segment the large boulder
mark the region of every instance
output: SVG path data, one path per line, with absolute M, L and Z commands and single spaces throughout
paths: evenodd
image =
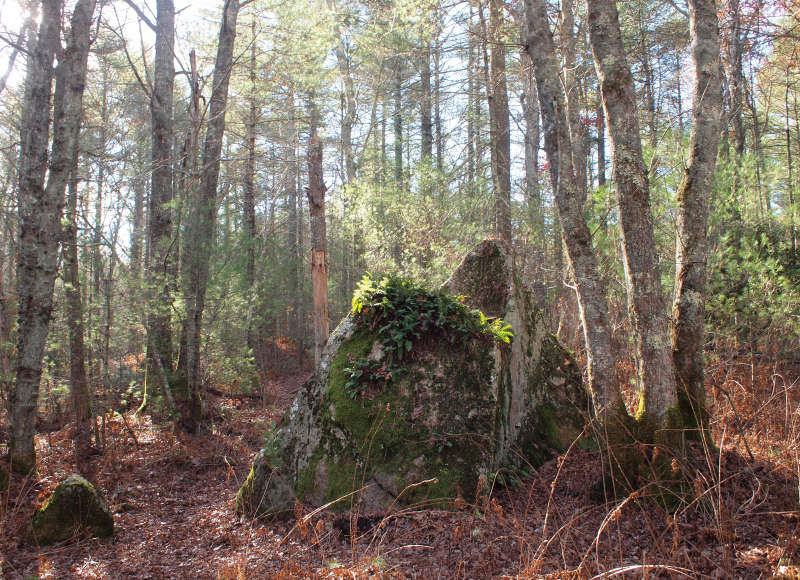
M 472 250 L 441 290 L 431 291 L 396 276 L 365 280 L 354 301 L 354 308 L 332 334 L 315 375 L 298 394 L 279 427 L 270 433 L 237 497 L 237 511 L 253 514 L 276 513 L 291 509 L 296 499 L 319 506 L 333 502 L 333 510 L 358 505 L 363 512 L 381 512 L 405 505 L 443 505 L 460 495 L 472 500 L 482 477 L 491 478 L 502 468 L 541 463 L 569 445 L 584 430 L 587 401 L 578 367 L 570 355 L 545 329 L 541 315 L 515 276 L 512 260 L 504 243 L 489 239 Z
M 40 544 L 48 544 L 73 538 L 85 531 L 95 537 L 107 537 L 113 534 L 114 526 L 113 516 L 98 490 L 82 476 L 73 473 L 55 488 L 45 504 L 34 513 L 31 522 L 32 537 Z

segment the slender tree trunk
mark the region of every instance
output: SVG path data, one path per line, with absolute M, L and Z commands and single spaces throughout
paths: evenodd
M 639 36 L 638 41 L 641 52 L 641 66 L 643 74 L 644 92 L 644 102 L 646 113 L 646 118 L 650 148 L 653 150 L 654 156 L 657 142 L 656 123 L 655 88 L 654 89 L 655 81 L 650 52 L 650 35 L 645 23 L 647 16 L 643 13 L 647 8 L 645 3 L 640 2 L 638 5 L 638 11 L 637 15 Z
M 420 60 L 420 117 L 421 139 L 421 162 L 430 164 L 433 154 L 433 133 L 432 110 L 431 85 L 431 56 L 430 43 L 425 33 L 421 39 Z
M 586 170 L 587 164 L 586 131 L 581 121 L 580 114 L 581 107 L 579 86 L 577 80 L 576 37 L 573 0 L 561 0 L 561 13 L 560 30 L 563 65 L 563 75 L 566 97 L 567 116 L 572 147 L 572 161 L 576 180 L 584 192 L 588 183 Z
M 791 75 L 788 65 L 785 72 L 786 80 L 786 85 L 784 88 L 785 142 L 787 173 L 787 186 L 789 206 L 790 228 L 790 239 L 792 252 L 796 252 L 798 247 L 797 234 L 794 193 L 793 158 L 792 151 L 791 128 L 791 121 L 789 104 L 790 82 Z
M 640 414 L 652 417 L 656 428 L 664 428 L 668 413 L 677 407 L 675 370 L 670 344 L 665 302 L 660 280 L 649 197 L 648 171 L 643 159 L 632 76 L 625 57 L 616 5 L 613 0 L 587 0 L 588 20 L 591 41 L 613 149 L 613 163 L 622 238 L 627 291 L 638 361 L 638 380 L 642 392 Z
M 469 26 L 470 32 L 468 42 L 468 88 L 466 116 L 467 116 L 467 188 L 470 195 L 475 192 L 476 174 L 476 122 L 478 113 L 475 106 L 476 99 L 475 95 L 476 91 L 476 84 L 475 77 L 476 63 L 475 34 L 473 22 L 474 17 L 472 3 L 469 4 Z
M 305 333 L 300 326 L 302 319 L 300 314 L 302 299 L 302 281 L 301 257 L 299 245 L 299 215 L 297 207 L 298 203 L 298 180 L 299 166 L 297 153 L 298 141 L 295 114 L 295 97 L 291 90 L 287 96 L 288 119 L 287 134 L 288 147 L 287 158 L 289 168 L 287 182 L 288 213 L 287 243 L 289 254 L 289 272 L 288 289 L 292 306 L 292 312 L 290 316 L 291 336 L 299 341 Z M 298 345 L 298 353 L 302 350 Z
M 144 319 L 144 310 L 141 306 L 143 271 L 143 264 L 145 233 L 145 200 L 146 194 L 145 165 L 142 161 L 141 148 L 137 147 L 136 162 L 137 174 L 133 181 L 132 187 L 134 196 L 134 204 L 130 226 L 131 232 L 129 253 L 130 291 L 134 303 L 133 307 L 139 321 Z M 131 324 L 129 339 L 129 352 L 135 355 L 143 351 L 143 344 L 140 323 Z
M 208 122 L 204 143 L 201 180 L 191 211 L 191 217 L 186 229 L 187 243 L 184 247 L 183 281 L 186 312 L 184 331 L 186 344 L 185 363 L 181 379 L 185 382 L 176 393 L 180 415 L 180 426 L 188 432 L 195 432 L 201 419 L 202 407 L 202 380 L 200 360 L 202 323 L 211 257 L 214 244 L 217 208 L 217 195 L 229 84 L 233 59 L 233 53 L 239 4 L 238 0 L 226 0 L 223 9 L 218 48 L 213 76 Z
M 48 332 L 52 306 L 53 285 L 57 269 L 58 243 L 62 229 L 61 220 L 65 189 L 70 173 L 74 171 L 75 153 L 78 143 L 91 22 L 95 4 L 94 0 L 79 0 L 73 11 L 68 47 L 60 56 L 56 79 L 52 148 L 49 159 L 49 170 L 46 186 L 43 181 L 48 160 L 47 149 L 50 119 L 44 111 L 50 111 L 53 58 L 58 50 L 62 3 L 57 0 L 44 1 L 39 36 L 29 57 L 29 67 L 26 85 L 23 125 L 23 167 L 19 189 L 20 234 L 19 238 L 18 286 L 19 306 L 16 382 L 11 401 L 11 426 L 10 457 L 13 470 L 27 474 L 35 469 L 36 459 L 34 441 L 36 412 L 43 351 Z
M 244 177 L 243 216 L 244 240 L 246 247 L 245 280 L 249 305 L 246 332 L 247 347 L 254 353 L 257 342 L 253 327 L 253 307 L 255 303 L 256 279 L 255 274 L 256 242 L 257 238 L 255 208 L 256 137 L 256 126 L 258 119 L 256 72 L 256 20 L 253 14 L 251 22 L 251 39 L 249 66 L 249 72 L 250 90 L 248 115 L 246 123 L 245 148 L 247 156 L 245 162 Z
M 346 183 L 354 182 L 356 175 L 356 162 L 353 149 L 352 134 L 357 112 L 356 92 L 351 67 L 351 61 L 346 47 L 345 38 L 341 30 L 341 25 L 338 21 L 335 26 L 338 40 L 335 46 L 338 66 L 343 88 L 344 113 L 341 125 L 341 133 L 342 151 L 344 159 L 345 179 Z M 328 0 L 328 7 L 335 12 L 336 8 L 334 0 Z
M 443 172 L 444 144 L 444 138 L 442 128 L 441 103 L 441 82 L 442 78 L 441 69 L 441 60 L 442 52 L 440 36 L 441 34 L 441 23 L 438 9 L 436 12 L 436 27 L 434 39 L 434 79 L 433 96 L 434 118 L 436 153 L 436 167 L 439 172 Z
M 730 21 L 730 35 L 728 44 L 727 65 L 727 73 L 730 98 L 730 123 L 733 127 L 734 137 L 734 148 L 737 158 L 737 166 L 741 164 L 741 158 L 744 154 L 745 142 L 743 113 L 744 109 L 744 87 L 745 81 L 743 71 L 743 43 L 740 0 L 728 0 L 728 9 Z
M 327 188 L 324 183 L 323 174 L 322 143 L 318 135 L 319 122 L 319 113 L 313 95 L 309 99 L 310 131 L 308 143 L 308 168 L 309 180 L 307 192 L 311 222 L 311 269 L 313 292 L 314 319 L 315 365 L 319 365 L 322 353 L 328 338 L 329 330 L 328 283 L 328 272 L 325 209 L 325 195 Z
M 510 243 L 512 234 L 511 219 L 511 200 L 510 196 L 511 184 L 510 124 L 506 72 L 506 53 L 503 32 L 504 22 L 502 0 L 490 0 L 491 59 L 490 70 L 491 96 L 489 104 L 492 113 L 490 117 L 492 125 L 491 131 L 494 166 L 493 170 L 495 195 L 496 233 L 500 238 Z
M 683 182 L 678 192 L 678 235 L 676 245 L 676 278 L 673 311 L 672 340 L 673 353 L 678 380 L 680 409 L 685 427 L 707 429 L 703 357 L 707 244 L 707 219 L 723 114 L 721 84 L 719 76 L 719 38 L 715 0 L 689 0 L 691 38 L 696 77 L 693 101 L 693 121 L 689 161 Z
M 534 246 L 543 251 L 545 247 L 544 232 L 544 223 L 539 182 L 539 164 L 538 159 L 540 139 L 539 106 L 536 82 L 530 55 L 524 49 L 520 55 L 522 67 L 523 89 L 521 100 L 526 131 L 524 136 L 525 152 L 525 193 L 528 223 L 534 240 Z M 524 36 L 522 40 L 523 45 L 528 41 Z
M 151 150 L 151 189 L 149 202 L 147 276 L 149 294 L 147 320 L 148 384 L 146 384 L 141 410 L 147 406 L 152 395 L 166 396 L 168 402 L 171 397 L 170 376 L 173 370 L 173 352 L 171 320 L 174 285 L 173 274 L 174 268 L 173 263 L 177 260 L 173 237 L 173 202 L 174 198 L 172 157 L 173 127 L 173 111 L 175 10 L 173 0 L 157 0 L 157 23 L 153 85 L 150 97 L 152 141 Z M 160 389 L 154 389 L 152 384 L 160 384 Z
M 527 47 L 535 72 L 546 150 L 555 187 L 555 199 L 568 258 L 576 282 L 575 286 L 586 346 L 589 384 L 595 410 L 599 413 L 608 406 L 620 400 L 615 380 L 614 356 L 612 351 L 605 288 L 599 273 L 588 227 L 583 214 L 582 200 L 586 197 L 580 191 L 581 185 L 575 178 L 564 94 L 558 75 L 558 66 L 552 33 L 548 26 L 546 0 L 526 0 Z
M 403 129 L 402 106 L 402 85 L 403 81 L 402 74 L 403 66 L 401 58 L 397 57 L 394 61 L 393 95 L 394 101 L 393 119 L 394 155 L 394 177 L 397 188 L 401 190 L 404 188 L 403 181 Z
M 602 96 L 598 87 L 596 110 L 597 128 L 597 148 L 598 170 L 598 186 L 601 187 L 606 184 L 606 162 L 605 123 L 605 117 L 602 100 Z
M 73 434 L 75 463 L 77 469 L 80 473 L 87 474 L 87 463 L 90 447 L 90 422 L 91 418 L 90 395 L 90 387 L 86 370 L 86 351 L 84 341 L 85 325 L 78 260 L 77 219 L 78 177 L 73 171 L 68 187 L 67 212 L 63 234 L 62 251 L 63 272 L 69 333 L 70 373 L 70 391 L 75 419 L 75 426 Z M 75 166 L 77 169 L 77 147 L 75 153 Z

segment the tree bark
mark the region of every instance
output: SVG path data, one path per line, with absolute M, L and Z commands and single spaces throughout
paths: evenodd
M 301 256 L 299 246 L 300 224 L 298 209 L 298 180 L 299 168 L 297 150 L 298 146 L 297 125 L 295 116 L 295 96 L 291 89 L 287 97 L 288 120 L 287 129 L 287 161 L 289 166 L 286 193 L 287 191 L 288 213 L 287 242 L 289 256 L 288 269 L 288 290 L 292 308 L 290 316 L 291 336 L 298 341 L 298 351 L 302 350 L 299 345 L 304 333 L 300 326 L 302 322 L 301 311 L 302 293 Z
M 707 246 L 707 220 L 723 114 L 721 82 L 719 76 L 719 36 L 715 0 L 689 0 L 692 52 L 696 71 L 693 101 L 693 122 L 690 147 L 690 156 L 682 184 L 678 192 L 678 235 L 676 243 L 676 277 L 671 338 L 678 383 L 680 408 L 684 426 L 705 431 L 708 425 L 706 412 L 703 356 Z
M 63 234 L 62 253 L 63 272 L 69 333 L 70 373 L 70 391 L 75 419 L 75 426 L 73 434 L 75 462 L 77 470 L 81 473 L 86 474 L 86 462 L 90 448 L 90 388 L 86 368 L 86 351 L 84 341 L 85 325 L 78 260 L 77 225 L 77 176 L 73 173 L 69 185 L 66 221 Z
M 187 225 L 183 257 L 183 293 L 186 310 L 184 325 L 185 345 L 185 356 L 181 357 L 186 366 L 181 371 L 181 383 L 175 393 L 182 428 L 188 432 L 195 432 L 201 419 L 202 407 L 202 378 L 200 364 L 201 336 L 206 291 L 209 277 L 210 260 L 214 245 L 217 209 L 217 195 L 229 84 L 233 59 L 233 53 L 239 4 L 238 0 L 226 0 L 224 5 L 213 77 L 208 121 L 203 150 L 201 181 L 191 207 L 191 216 Z
M 393 95 L 394 100 L 393 119 L 394 155 L 394 178 L 396 186 L 399 190 L 403 190 L 403 129 L 402 104 L 403 64 L 400 57 L 395 57 L 394 62 Z
M 421 41 L 420 58 L 420 117 L 421 139 L 421 162 L 430 164 L 432 159 L 433 151 L 433 130 L 432 109 L 431 86 L 431 56 L 430 43 L 425 33 L 423 33 Z
M 521 101 L 525 123 L 524 143 L 525 147 L 525 194 L 528 223 L 534 242 L 534 246 L 543 251 L 545 247 L 544 232 L 544 219 L 542 211 L 541 194 L 539 184 L 539 166 L 538 159 L 540 140 L 539 105 L 533 66 L 529 54 L 523 50 L 520 56 L 522 67 L 523 89 Z M 524 34 L 522 40 L 523 45 L 528 41 Z
M 734 137 L 734 148 L 737 159 L 737 165 L 741 165 L 741 159 L 744 153 L 745 141 L 743 116 L 744 108 L 744 88 L 745 80 L 743 72 L 743 45 L 740 0 L 728 0 L 728 10 L 730 21 L 726 74 L 727 73 L 730 98 L 730 123 L 733 127 Z
M 58 244 L 62 229 L 61 221 L 65 190 L 70 173 L 74 171 L 75 155 L 79 132 L 89 44 L 89 33 L 95 4 L 94 0 L 79 0 L 73 11 L 68 47 L 59 57 L 54 103 L 53 139 L 46 186 L 43 181 L 48 163 L 47 147 L 50 120 L 45 111 L 50 111 L 51 83 L 54 75 L 53 58 L 58 50 L 62 3 L 57 0 L 45 0 L 43 6 L 39 36 L 30 55 L 25 95 L 25 109 L 23 123 L 23 166 L 19 189 L 19 214 L 20 219 L 18 277 L 19 307 L 16 382 L 11 401 L 11 424 L 10 457 L 13 470 L 25 473 L 34 471 L 36 459 L 34 441 L 37 402 L 43 352 L 51 318 L 53 286 L 57 270 Z
M 255 351 L 256 339 L 253 327 L 253 307 L 255 303 L 256 278 L 255 273 L 256 243 L 257 238 L 255 208 L 256 136 L 256 127 L 258 116 L 256 74 L 256 22 L 254 14 L 251 21 L 251 30 L 249 68 L 250 89 L 248 115 L 246 122 L 245 147 L 247 157 L 245 161 L 243 197 L 243 216 L 244 240 L 246 250 L 245 281 L 249 306 L 248 311 L 246 334 L 247 345 L 251 352 Z
M 576 55 L 576 37 L 573 0 L 561 0 L 561 10 L 560 31 L 563 65 L 562 69 L 566 96 L 567 117 L 572 148 L 572 160 L 576 181 L 585 193 L 588 184 L 586 166 L 587 168 L 586 131 L 580 119 L 580 92 L 576 77 L 577 60 Z
M 309 179 L 307 191 L 311 223 L 311 270 L 313 293 L 313 308 L 315 365 L 318 365 L 329 334 L 328 273 L 325 209 L 325 194 L 327 189 L 323 177 L 323 156 L 322 143 L 318 135 L 319 113 L 312 96 L 309 97 L 310 131 L 308 142 L 308 171 Z
M 147 274 L 149 290 L 147 320 L 148 383 L 145 387 L 142 408 L 146 407 L 155 392 L 170 399 L 170 375 L 173 370 L 173 353 L 171 319 L 174 285 L 174 263 L 176 259 L 173 237 L 173 210 L 172 205 L 174 198 L 172 158 L 173 126 L 173 111 L 175 10 L 173 0 L 157 0 L 157 24 L 153 84 L 150 99 L 152 139 L 151 152 L 151 189 L 148 207 L 149 212 Z M 161 389 L 154 389 L 152 385 L 161 383 Z
M 580 192 L 581 184 L 576 180 L 572 163 L 572 154 L 564 94 L 558 75 L 559 70 L 552 33 L 548 26 L 546 0 L 526 0 L 527 47 L 535 72 L 546 151 L 555 188 L 555 199 L 567 254 L 576 282 L 575 286 L 586 346 L 589 386 L 595 410 L 599 413 L 611 404 L 619 401 L 619 393 L 616 387 L 614 359 L 611 344 L 605 288 L 599 273 L 588 227 L 583 214 L 583 201 L 585 195 Z
M 490 0 L 491 53 L 490 74 L 491 91 L 490 96 L 491 119 L 492 127 L 490 132 L 493 152 L 493 169 L 495 196 L 495 230 L 498 237 L 510 243 L 512 234 L 511 219 L 511 200 L 510 196 L 511 184 L 510 124 L 506 72 L 506 54 L 503 27 L 504 22 L 502 0 Z
M 633 81 L 625 56 L 616 4 L 613 0 L 587 0 L 588 21 L 591 42 L 613 149 L 612 157 L 623 246 L 625 274 L 629 306 L 637 354 L 637 375 L 642 394 L 639 414 L 653 417 L 655 428 L 664 427 L 668 412 L 676 408 L 675 368 L 672 357 L 664 295 L 661 287 L 650 206 L 648 172 L 643 160 Z

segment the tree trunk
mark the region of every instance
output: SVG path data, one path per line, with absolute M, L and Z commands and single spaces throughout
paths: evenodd
M 147 320 L 148 382 L 145 387 L 141 409 L 145 408 L 155 393 L 160 400 L 165 395 L 168 401 L 171 397 L 170 376 L 173 370 L 173 353 L 171 319 L 174 285 L 173 275 L 176 256 L 173 240 L 173 210 L 172 205 L 174 197 L 172 159 L 173 124 L 173 110 L 175 10 L 173 0 L 157 0 L 157 23 L 153 87 L 150 97 L 152 139 L 151 152 L 152 165 L 151 174 L 151 190 L 148 208 L 149 214 L 147 272 L 149 290 Z M 152 385 L 160 383 L 160 389 L 154 389 Z
M 212 85 L 208 122 L 204 143 L 201 180 L 191 210 L 191 216 L 186 227 L 186 241 L 183 254 L 183 293 L 186 310 L 184 325 L 185 345 L 184 367 L 181 371 L 181 383 L 176 393 L 181 427 L 188 432 L 195 432 L 201 419 L 202 405 L 202 378 L 200 364 L 201 336 L 206 291 L 209 277 L 210 260 L 214 244 L 217 209 L 217 195 L 229 84 L 233 59 L 233 53 L 239 4 L 238 0 L 227 0 L 224 4 Z
M 539 184 L 539 166 L 538 159 L 540 139 L 539 107 L 535 76 L 529 53 L 523 50 L 520 56 L 522 67 L 523 89 L 521 101 L 525 123 L 525 133 L 524 137 L 525 151 L 525 194 L 528 223 L 534 242 L 535 247 L 543 251 L 545 247 L 544 232 L 544 222 Z M 522 40 L 523 45 L 528 41 L 524 36 Z
M 510 197 L 511 183 L 510 125 L 506 73 L 506 54 L 503 27 L 504 22 L 502 0 L 490 0 L 491 57 L 490 70 L 491 95 L 489 105 L 492 111 L 490 119 L 492 126 L 490 133 L 492 150 L 495 197 L 495 230 L 498 237 L 510 243 L 512 234 L 511 221 L 511 201 Z
M 586 132 L 580 117 L 580 92 L 576 77 L 577 60 L 576 55 L 576 37 L 573 0 L 561 0 L 561 17 L 560 26 L 561 46 L 563 62 L 563 75 L 566 97 L 567 116 L 572 147 L 572 161 L 576 180 L 581 190 L 585 193 L 588 182 L 586 169 L 587 165 Z
M 323 177 L 323 152 L 322 143 L 318 135 L 319 113 L 312 96 L 309 96 L 310 133 L 308 143 L 308 170 L 309 180 L 306 192 L 308 197 L 311 223 L 311 269 L 313 293 L 313 308 L 315 366 L 318 365 L 329 334 L 328 273 L 325 209 L 325 194 L 327 189 Z
M 649 197 L 648 172 L 643 160 L 633 81 L 625 57 L 616 5 L 613 0 L 587 0 L 588 20 L 591 42 L 613 149 L 613 165 L 622 238 L 627 291 L 638 361 L 637 373 L 642 396 L 639 414 L 653 417 L 655 428 L 665 427 L 668 412 L 676 408 L 675 369 L 671 352 L 665 302 L 660 280 Z
M 393 97 L 394 99 L 393 122 L 394 152 L 394 178 L 396 186 L 400 191 L 404 188 L 403 181 L 403 135 L 402 102 L 403 64 L 401 58 L 395 57 L 394 62 Z
M 20 232 L 19 237 L 18 286 L 19 307 L 16 382 L 11 401 L 11 436 L 9 453 L 13 470 L 25 473 L 34 471 L 36 459 L 34 441 L 37 403 L 43 352 L 51 318 L 53 286 L 57 268 L 58 244 L 62 229 L 61 220 L 64 195 L 69 175 L 73 170 L 80 125 L 91 22 L 95 4 L 94 0 L 79 0 L 73 11 L 68 48 L 60 56 L 56 79 L 52 149 L 50 154 L 47 184 L 43 185 L 48 161 L 47 148 L 50 118 L 45 112 L 50 110 L 53 58 L 58 50 L 62 3 L 57 0 L 45 0 L 43 6 L 39 36 L 30 55 L 25 94 L 25 109 L 23 121 L 23 165 L 19 188 Z
M 302 321 L 300 314 L 302 298 L 301 254 L 299 248 L 299 215 L 297 207 L 298 203 L 298 179 L 299 169 L 297 152 L 298 142 L 295 114 L 295 97 L 291 90 L 287 96 L 288 121 L 287 134 L 288 143 L 287 160 L 289 166 L 287 181 L 288 213 L 287 244 L 289 256 L 288 269 L 288 290 L 292 308 L 290 316 L 290 335 L 296 340 L 301 341 L 304 332 L 301 327 Z M 298 351 L 302 349 L 298 345 Z
M 421 140 L 421 160 L 424 166 L 431 163 L 433 152 L 433 131 L 432 110 L 431 87 L 431 56 L 430 43 L 427 38 L 427 34 L 423 33 L 421 41 L 420 58 L 420 118 Z
M 558 66 L 552 33 L 548 26 L 546 0 L 526 0 L 527 47 L 535 72 L 546 150 L 555 187 L 555 199 L 567 254 L 576 282 L 575 286 L 586 346 L 589 386 L 595 410 L 599 413 L 611 404 L 619 401 L 619 393 L 616 387 L 614 361 L 611 344 L 605 288 L 599 273 L 588 227 L 583 214 L 583 201 L 585 194 L 580 193 L 581 184 L 576 180 L 572 164 L 572 154 L 564 95 L 558 75 Z
M 353 127 L 356 121 L 357 107 L 355 86 L 352 74 L 350 57 L 346 49 L 345 38 L 341 31 L 341 26 L 337 19 L 336 27 L 337 39 L 335 50 L 340 76 L 343 86 L 344 112 L 341 125 L 341 133 L 342 149 L 344 160 L 345 177 L 346 183 L 354 182 L 356 175 L 356 164 L 353 150 L 352 135 Z M 329 9 L 335 12 L 336 8 L 334 0 L 328 0 Z
M 598 176 L 598 187 L 603 187 L 606 183 L 606 165 L 605 122 L 605 117 L 600 89 L 598 89 L 596 110 L 597 142 Z
M 442 127 L 441 104 L 441 61 L 442 53 L 440 36 L 441 28 L 441 22 L 439 13 L 437 9 L 436 14 L 436 25 L 434 41 L 434 79 L 433 96 L 434 118 L 436 153 L 436 167 L 439 172 L 443 172 L 444 154 L 444 139 Z
M 723 112 L 721 86 L 718 63 L 719 55 L 719 38 L 715 0 L 689 0 L 692 49 L 696 73 L 693 100 L 693 121 L 689 161 L 682 184 L 678 192 L 678 235 L 676 243 L 676 275 L 672 331 L 672 345 L 678 383 L 680 408 L 684 426 L 698 430 L 697 435 L 708 427 L 705 403 L 705 394 L 703 354 L 707 247 L 707 220 Z
M 467 115 L 467 190 L 470 196 L 475 193 L 476 177 L 476 132 L 477 117 L 478 113 L 475 106 L 477 89 L 476 84 L 475 75 L 477 60 L 476 55 L 475 40 L 476 36 L 473 23 L 473 7 L 471 2 L 469 8 L 468 63 L 467 77 L 468 77 L 466 117 Z
M 66 300 L 67 318 L 69 330 L 70 376 L 70 390 L 76 423 L 73 434 L 75 462 L 77 470 L 82 474 L 86 474 L 86 462 L 90 448 L 90 388 L 86 368 L 86 351 L 84 341 L 84 329 L 83 306 L 78 261 L 77 222 L 77 190 L 78 178 L 74 171 L 69 184 L 66 221 L 63 234 L 62 253 L 63 272 Z M 77 169 L 77 147 L 75 153 Z
M 249 73 L 250 89 L 248 115 L 246 123 L 245 145 L 246 155 L 245 166 L 243 178 L 244 183 L 243 212 L 244 244 L 246 248 L 245 281 L 249 306 L 248 311 L 246 334 L 247 345 L 251 352 L 255 352 L 256 339 L 253 327 L 253 309 L 256 297 L 255 270 L 256 246 L 257 235 L 256 228 L 255 201 L 256 141 L 256 126 L 258 119 L 256 72 L 256 22 L 254 14 L 251 21 L 251 40 L 249 66 Z
M 730 123 L 733 127 L 734 137 L 734 147 L 737 160 L 737 166 L 741 164 L 741 159 L 744 153 L 745 141 L 743 116 L 744 106 L 744 87 L 745 81 L 743 71 L 743 45 L 740 0 L 728 0 L 728 9 L 730 20 L 730 35 L 728 43 L 727 66 L 726 70 L 730 97 Z

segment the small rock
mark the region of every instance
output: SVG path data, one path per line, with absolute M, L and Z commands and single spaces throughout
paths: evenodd
M 48 544 L 69 539 L 84 530 L 97 537 L 107 537 L 113 534 L 114 524 L 113 517 L 106 503 L 96 488 L 81 475 L 73 474 L 56 487 L 45 504 L 34 513 L 31 523 L 32 536 L 39 544 Z

